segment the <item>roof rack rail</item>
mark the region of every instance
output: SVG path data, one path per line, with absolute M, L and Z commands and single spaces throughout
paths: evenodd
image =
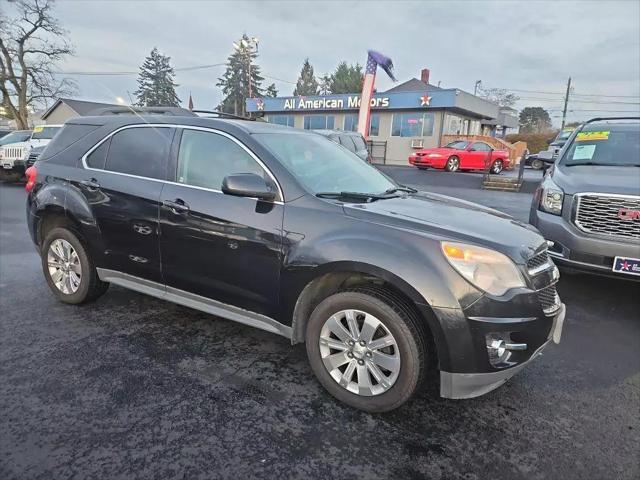
M 224 112 L 207 110 L 194 109 L 190 111 L 195 114 L 202 113 L 211 115 L 215 115 L 221 118 L 225 118 L 242 120 L 255 121 L 255 118 L 241 116 Z
M 586 124 L 598 121 L 613 120 L 636 120 L 640 119 L 640 116 L 635 115 L 637 116 L 630 116 L 622 117 L 624 116 L 606 117 L 595 117 L 590 119 L 583 123 Z
M 145 107 L 124 106 L 120 107 L 110 107 L 100 108 L 89 112 L 89 115 L 99 116 L 108 115 L 125 115 L 129 114 L 138 115 L 157 115 L 180 116 L 196 116 L 190 110 L 179 107 Z

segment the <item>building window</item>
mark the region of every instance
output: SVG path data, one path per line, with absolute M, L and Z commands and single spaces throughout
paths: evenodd
M 370 118 L 370 121 L 369 136 L 379 136 L 380 122 L 380 114 L 372 114 Z
M 294 115 L 269 115 L 266 120 L 270 123 L 287 126 L 294 127 Z
M 356 132 L 358 128 L 358 114 L 346 114 L 344 121 L 344 130 Z M 375 113 L 370 115 L 369 136 L 379 136 L 380 120 L 380 114 Z
M 346 114 L 344 120 L 344 130 L 346 131 L 350 131 L 354 132 L 357 131 L 358 123 L 358 114 Z
M 431 111 L 427 113 L 410 113 L 394 114 L 392 124 L 391 136 L 410 137 L 433 136 L 434 115 Z
M 335 119 L 334 115 L 314 115 L 310 116 L 304 116 L 304 129 L 334 129 Z

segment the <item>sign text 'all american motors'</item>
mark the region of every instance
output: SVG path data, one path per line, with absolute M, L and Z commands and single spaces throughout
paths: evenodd
M 359 108 L 361 103 L 361 98 L 357 95 L 346 97 L 346 103 L 344 98 L 333 98 L 307 99 L 303 97 L 285 99 L 284 106 L 284 110 L 323 110 L 332 109 Z M 372 98 L 370 103 L 372 108 L 384 108 L 389 107 L 389 97 L 381 97 L 379 98 Z

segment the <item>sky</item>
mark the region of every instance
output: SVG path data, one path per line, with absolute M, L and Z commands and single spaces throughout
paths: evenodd
M 311 2 L 289 1 L 108 1 L 58 0 L 55 12 L 74 46 L 76 54 L 59 65 L 60 72 L 136 71 L 154 46 L 169 57 L 175 68 L 224 63 L 232 50 L 232 43 L 244 33 L 260 38 L 258 63 L 268 83 L 275 82 L 280 95 L 291 95 L 304 58 L 308 57 L 317 74 L 331 72 L 340 61 L 365 63 L 367 49 L 375 49 L 394 59 L 396 77 L 401 81 L 419 77 L 422 67 L 431 69 L 431 83 L 472 92 L 477 79 L 485 86 L 511 89 L 522 98 L 515 107 L 542 106 L 549 109 L 554 123 L 558 125 L 567 78 L 571 75 L 573 88 L 568 121 L 584 119 L 598 115 L 640 113 L 640 1 L 473 1 L 321 1 Z M 214 109 L 221 99 L 221 89 L 215 85 L 225 67 L 176 72 L 177 91 L 185 106 L 191 92 L 196 108 Z M 113 102 L 117 96 L 127 99 L 136 89 L 136 75 L 104 76 L 68 75 L 78 83 L 78 99 Z M 380 92 L 394 85 L 382 72 L 377 78 L 377 87 Z

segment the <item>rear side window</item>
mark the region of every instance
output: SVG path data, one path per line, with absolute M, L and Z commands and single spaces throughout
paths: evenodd
M 164 179 L 166 175 L 166 169 L 173 129 L 168 127 L 142 127 L 125 129 L 112 136 L 106 159 L 105 170 L 155 179 Z
M 254 173 L 266 178 L 264 170 L 249 153 L 229 138 L 215 133 L 185 129 L 182 135 L 178 158 L 177 182 L 184 184 L 217 190 L 221 189 L 223 179 L 228 175 L 243 173 Z
M 97 148 L 93 152 L 87 156 L 86 161 L 88 167 L 98 169 L 104 169 L 111 139 L 110 138 L 105 141 Z

